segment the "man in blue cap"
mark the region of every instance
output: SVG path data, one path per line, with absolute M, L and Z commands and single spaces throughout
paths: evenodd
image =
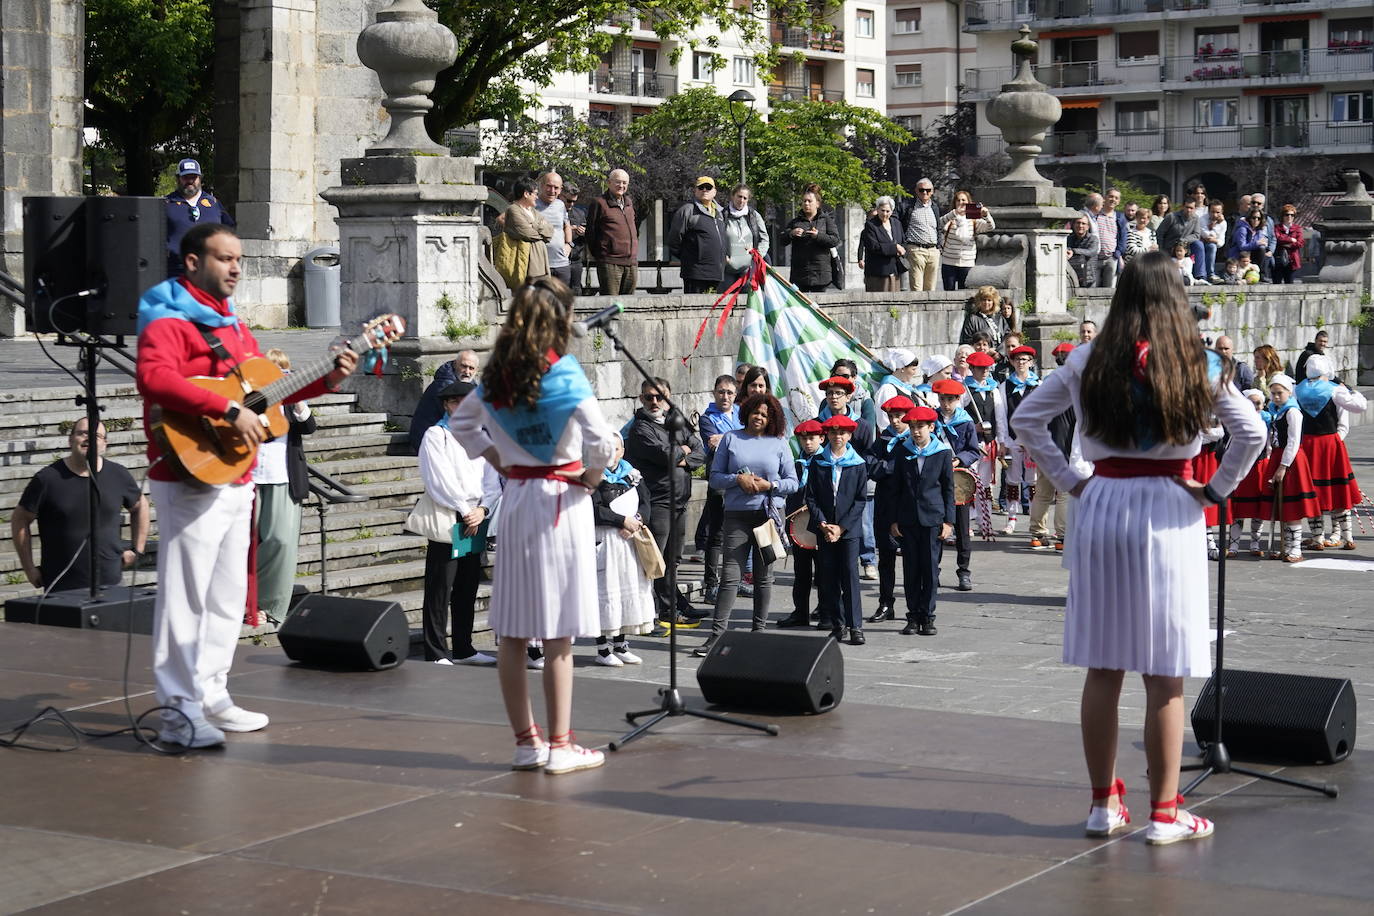
M 189 229 L 201 222 L 221 223 L 232 228 L 236 225 L 235 220 L 213 196 L 202 190 L 202 170 L 197 160 L 188 158 L 180 160 L 177 171 L 179 188 L 166 196 L 167 206 L 167 245 L 168 277 L 182 276 L 184 270 L 180 250 L 181 239 Z

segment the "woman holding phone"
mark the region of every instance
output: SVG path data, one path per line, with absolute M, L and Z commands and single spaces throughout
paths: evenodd
M 988 232 L 996 227 L 988 208 L 973 202 L 972 195 L 966 189 L 955 193 L 952 210 L 941 218 L 940 223 L 942 281 L 944 290 L 963 289 L 968 275 L 975 262 L 976 256 L 975 234 L 979 232 Z

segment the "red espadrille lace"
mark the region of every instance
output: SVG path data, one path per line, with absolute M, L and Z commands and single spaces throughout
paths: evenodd
M 1181 841 L 1200 839 L 1210 836 L 1214 830 L 1214 824 L 1209 820 L 1180 809 L 1185 799 L 1179 794 L 1175 799 L 1159 802 L 1151 801 L 1151 822 L 1147 830 L 1145 840 L 1149 845 L 1166 845 Z M 1172 809 L 1173 813 L 1169 814 L 1163 813 Z
M 515 734 L 516 741 L 517 745 L 532 745 L 540 739 L 541 733 L 539 726 L 535 723 L 525 730 Z
M 1123 780 L 1118 778 L 1110 787 L 1093 787 L 1092 792 L 1093 802 L 1085 829 L 1085 835 L 1095 837 L 1105 837 L 1128 826 L 1131 822 L 1129 811 L 1124 802 L 1126 792 Z M 1105 803 L 1113 796 L 1117 796 L 1119 800 L 1118 806 L 1114 811 Z
M 1163 823 L 1173 823 L 1177 818 L 1177 808 L 1185 803 L 1185 799 L 1180 793 L 1175 799 L 1161 802 L 1151 801 L 1151 820 Z M 1166 815 L 1160 812 L 1174 808 L 1174 814 Z

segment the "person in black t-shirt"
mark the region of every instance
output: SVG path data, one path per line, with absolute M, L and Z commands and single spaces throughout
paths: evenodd
M 89 476 L 86 458 L 88 420 L 83 416 L 75 425 L 69 437 L 70 454 L 42 470 L 29 481 L 11 518 L 13 542 L 26 576 L 34 587 L 66 590 L 90 587 L 88 539 L 91 532 L 89 508 Z M 97 427 L 99 461 L 97 471 L 99 499 L 97 517 L 99 586 L 119 585 L 122 567 L 131 566 L 145 548 L 149 526 L 148 503 L 128 469 L 102 457 L 106 449 L 106 430 L 103 424 Z M 124 549 L 120 537 L 123 510 L 129 510 L 132 533 L 132 549 Z M 30 525 L 37 520 L 42 550 L 41 565 L 34 565 Z

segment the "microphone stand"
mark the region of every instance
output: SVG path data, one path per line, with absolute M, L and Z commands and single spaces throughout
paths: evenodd
M 777 725 L 756 723 L 705 710 L 688 707 L 683 700 L 678 684 L 677 651 L 677 555 L 680 548 L 676 518 L 676 468 L 680 457 L 674 444 L 671 425 L 668 438 L 668 474 L 670 515 L 668 531 L 668 556 L 665 565 L 669 599 L 672 604 L 672 620 L 669 624 L 669 684 L 657 690 L 661 698 L 659 706 L 652 709 L 626 713 L 626 719 L 634 728 L 609 744 L 610 750 L 617 751 L 649 731 L 665 719 L 685 715 L 765 732 L 775 736 L 780 733 Z M 653 384 L 653 378 L 607 322 L 598 328 L 630 362 L 647 383 Z M 661 391 L 670 416 L 682 417 L 674 403 Z M 646 716 L 652 716 L 640 725 L 637 720 Z
M 1179 767 L 1181 772 L 1198 771 L 1198 775 L 1180 792 L 1185 796 L 1211 776 L 1217 774 L 1237 773 L 1257 779 L 1277 783 L 1320 793 L 1332 798 L 1338 797 L 1338 786 L 1324 783 L 1320 785 L 1260 771 L 1233 764 L 1223 739 L 1223 699 L 1225 680 L 1224 653 L 1224 619 L 1226 558 L 1229 546 L 1228 502 L 1224 500 L 1218 504 L 1218 520 L 1217 543 L 1219 547 L 1216 610 L 1217 629 L 1216 662 L 1212 681 L 1215 728 L 1213 738 L 1203 750 L 1200 762 Z M 1280 524 L 1277 511 L 1273 525 Z

